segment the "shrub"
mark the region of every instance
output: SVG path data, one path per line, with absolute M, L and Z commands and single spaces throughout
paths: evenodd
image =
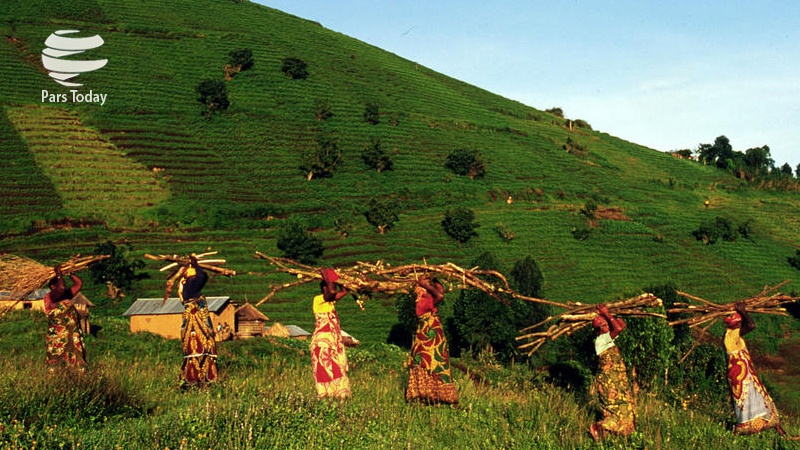
M 703 241 L 703 243 L 707 245 L 716 243 L 718 239 L 721 239 L 732 242 L 738 238 L 739 233 L 730 220 L 723 217 L 717 216 L 716 218 L 701 223 L 697 230 L 693 231 L 692 234 L 697 240 Z
M 753 232 L 753 225 L 754 221 L 752 219 L 748 219 L 738 225 L 737 228 L 738 234 L 742 236 L 743 238 L 748 239 L 750 238 Z
M 317 147 L 306 151 L 302 154 L 300 168 L 306 175 L 308 181 L 315 177 L 331 177 L 338 166 L 343 162 L 342 153 L 335 138 L 324 134 L 320 134 L 317 139 Z
M 530 256 L 526 256 L 524 259 L 516 261 L 510 273 L 512 286 L 517 293 L 530 297 L 538 298 L 542 298 L 544 294 L 544 277 L 536 261 Z M 515 324 L 514 325 L 516 329 L 521 329 L 540 322 L 551 315 L 552 309 L 548 304 L 529 302 L 517 299 L 512 299 L 510 305 L 514 313 Z
M 562 108 L 558 107 L 554 107 L 546 110 L 546 112 L 547 112 L 556 116 L 560 118 L 564 118 L 564 113 Z
M 455 209 L 446 211 L 442 224 L 444 231 L 452 238 L 461 243 L 466 243 L 473 237 L 478 235 L 476 228 L 480 225 L 474 222 L 475 215 L 473 211 L 465 208 L 460 207 Z
M 674 335 L 672 327 L 663 319 L 655 317 L 639 318 L 633 317 L 626 319 L 627 328 L 618 336 L 617 341 L 627 366 L 636 369 L 636 379 L 643 387 L 652 388 L 664 385 L 669 372 L 669 368 L 674 357 L 674 348 L 672 344 Z M 664 314 L 664 307 L 651 311 Z
M 376 198 L 371 198 L 368 209 L 364 213 L 366 218 L 369 223 L 377 228 L 380 234 L 384 234 L 388 229 L 392 228 L 394 224 L 398 219 L 398 215 L 399 207 L 397 203 L 394 199 L 386 198 L 382 199 Z
M 352 230 L 353 226 L 352 220 L 348 217 L 342 216 L 337 216 L 334 220 L 334 227 L 339 234 L 343 237 L 347 237 Z
M 800 270 L 800 249 L 797 249 L 794 257 L 787 257 L 787 261 L 790 265 L 796 269 Z
M 364 119 L 369 123 L 373 125 L 377 125 L 380 121 L 379 105 L 374 103 L 370 103 L 365 106 L 363 115 Z
M 315 102 L 315 116 L 320 122 L 329 118 L 333 115 L 331 108 L 331 104 L 329 100 L 323 100 L 317 99 Z
M 591 130 L 592 130 L 592 128 L 590 124 L 584 120 L 582 119 L 576 119 L 573 123 L 575 127 Z
M 484 176 L 486 171 L 486 164 L 477 149 L 458 149 L 448 154 L 445 166 L 447 168 L 457 175 L 467 176 L 471 179 L 480 178 Z
M 561 147 L 568 153 L 573 154 L 577 156 L 584 157 L 588 154 L 588 150 L 586 146 L 575 140 L 572 137 L 568 137 L 566 143 Z
M 371 143 L 364 146 L 362 153 L 362 159 L 366 165 L 380 173 L 385 170 L 392 170 L 393 166 L 393 162 L 390 156 L 382 149 L 380 138 L 372 138 Z
M 591 228 L 584 223 L 582 223 L 572 228 L 571 232 L 573 236 L 576 240 L 582 241 L 586 240 L 591 236 L 592 232 Z
M 516 233 L 512 230 L 510 230 L 507 226 L 502 223 L 497 223 L 495 226 L 495 230 L 500 238 L 506 243 L 508 243 L 516 237 Z
M 322 256 L 324 249 L 320 239 L 314 236 L 297 222 L 291 221 L 278 230 L 276 246 L 282 252 L 284 257 L 296 260 L 304 264 L 314 264 L 318 258 Z
M 408 293 L 410 294 L 399 295 L 395 301 L 395 305 L 398 315 L 398 321 L 404 328 L 404 329 L 410 333 L 414 333 L 417 327 L 418 321 L 415 308 L 415 293 Z
M 98 262 L 90 266 L 90 276 L 95 283 L 108 285 L 108 298 L 116 299 L 124 296 L 124 291 L 130 289 L 133 283 L 149 277 L 148 273 L 136 272 L 145 267 L 145 263 L 140 259 L 132 259 L 131 254 L 133 247 L 131 243 L 126 242 L 118 246 L 109 240 L 104 243 L 98 244 L 94 247 L 94 255 L 111 255 L 106 259 Z
M 215 112 L 227 109 L 230 103 L 227 97 L 227 89 L 225 83 L 219 80 L 207 79 L 200 82 L 195 89 L 198 96 L 197 100 L 207 106 L 204 115 L 210 118 Z
M 480 290 L 462 290 L 453 305 L 453 318 L 458 337 L 455 341 L 462 345 L 461 349 L 471 349 L 474 355 L 490 348 L 500 361 L 508 361 L 516 352 L 515 340 L 517 333 L 514 311 L 510 307 Z M 492 254 L 484 253 L 471 263 L 486 270 L 498 269 L 498 262 Z
M 238 49 L 230 52 L 228 64 L 235 68 L 239 68 L 239 71 L 244 71 L 249 69 L 253 67 L 254 63 L 253 53 L 251 49 L 243 48 L 245 49 Z
M 307 64 L 302 60 L 298 58 L 294 57 L 287 57 L 282 60 L 282 66 L 281 71 L 291 79 L 306 79 L 308 76 Z

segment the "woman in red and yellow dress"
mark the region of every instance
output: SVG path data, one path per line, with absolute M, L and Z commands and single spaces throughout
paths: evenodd
M 312 306 L 315 319 L 315 325 L 310 344 L 311 359 L 317 395 L 318 398 L 338 398 L 342 399 L 351 397 L 351 391 L 349 379 L 347 375 L 348 364 L 342 337 L 341 327 L 338 314 L 335 309 L 335 303 L 349 292 L 336 283 L 339 275 L 332 269 L 321 269 L 322 280 L 320 284 L 321 294 L 314 297 Z
M 78 313 L 71 300 L 74 296 L 78 294 L 82 286 L 82 280 L 74 274 L 70 275 L 73 285 L 67 290 L 60 266 L 56 266 L 54 270 L 55 276 L 49 283 L 50 291 L 43 297 L 44 308 L 48 321 L 48 329 L 46 337 L 46 361 L 50 371 L 54 371 L 57 366 L 65 367 L 81 371 L 85 370 L 86 360 L 86 354 L 83 337 L 78 322 Z
M 731 391 L 737 424 L 734 429 L 735 434 L 748 434 L 757 433 L 770 428 L 775 428 L 780 435 L 786 435 L 780 424 L 778 413 L 774 403 L 766 389 L 756 374 L 750 354 L 742 337 L 755 328 L 755 323 L 745 310 L 745 305 L 741 302 L 737 302 L 735 306 L 736 312 L 724 319 L 726 326 L 726 332 L 724 338 L 724 344 L 727 355 L 727 377 Z
M 407 401 L 419 401 L 425 403 L 441 403 L 454 404 L 458 402 L 458 394 L 451 376 L 448 346 L 436 305 L 444 298 L 444 287 L 435 279 L 419 279 L 415 288 L 416 299 L 415 304 L 415 311 L 418 318 L 418 324 L 411 350 L 409 365 L 409 381 L 405 396 Z

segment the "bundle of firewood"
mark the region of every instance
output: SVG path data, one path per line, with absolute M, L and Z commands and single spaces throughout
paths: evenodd
M 677 293 L 691 302 L 676 303 L 666 312 L 679 318 L 670 321 L 670 325 L 686 324 L 690 327 L 705 325 L 705 330 L 718 320 L 734 313 L 736 302 L 724 304 L 717 304 L 693 295 L 678 290 Z M 754 313 L 771 314 L 787 316 L 788 314 L 784 306 L 799 301 L 800 297 L 794 297 L 776 292 L 791 280 L 787 280 L 773 287 L 767 286 L 759 293 L 754 296 L 740 301 L 748 313 Z M 692 305 L 691 301 L 697 303 Z
M 218 274 L 226 276 L 235 276 L 237 271 L 219 266 L 226 263 L 226 259 L 205 259 L 209 256 L 217 255 L 216 251 L 197 254 L 187 255 L 159 255 L 145 254 L 144 257 L 151 260 L 169 262 L 158 270 L 161 272 L 170 271 L 168 273 L 164 299 L 167 299 L 170 295 L 175 282 L 185 273 L 185 268 L 189 267 L 191 263 L 191 256 L 196 257 L 198 266 L 204 270 L 213 274 Z
M 565 312 L 550 317 L 538 323 L 520 330 L 520 334 L 515 340 L 526 341 L 518 346 L 519 350 L 524 350 L 529 356 L 536 352 L 545 342 L 554 340 L 562 336 L 568 336 L 592 323 L 597 314 L 597 305 L 593 304 L 586 305 L 579 302 L 570 302 L 560 305 L 569 309 Z M 614 316 L 651 317 L 667 318 L 664 314 L 647 311 L 645 308 L 652 308 L 664 306 L 662 300 L 651 293 L 645 293 L 639 296 L 606 304 L 610 313 Z M 551 325 L 543 331 L 533 331 L 540 330 L 549 324 Z
M 9 291 L 11 299 L 21 299 L 38 289 L 55 276 L 54 266 L 45 265 L 28 258 L 6 254 L 0 256 L 0 290 Z M 78 255 L 59 265 L 63 274 L 68 275 L 87 268 L 94 263 L 110 257 L 110 255 L 82 256 Z
M 393 295 L 413 292 L 416 281 L 424 277 L 435 277 L 451 289 L 478 289 L 501 301 L 507 302 L 507 296 L 518 296 L 509 287 L 506 278 L 500 272 L 476 268 L 466 269 L 451 263 L 433 265 L 428 263 L 393 266 L 381 261 L 375 263 L 357 262 L 353 267 L 335 268 L 336 272 L 339 276 L 337 283 L 355 295 L 360 301 L 365 298 L 369 298 L 374 294 Z M 259 305 L 269 300 L 277 293 L 285 289 L 321 280 L 320 268 L 307 265 L 285 258 L 269 256 L 257 251 L 254 257 L 268 261 L 275 267 L 277 272 L 287 273 L 298 277 L 295 281 L 271 286 L 270 292 L 256 304 Z M 524 300 L 549 302 L 549 301 L 520 296 Z M 497 284 L 486 280 L 495 279 Z

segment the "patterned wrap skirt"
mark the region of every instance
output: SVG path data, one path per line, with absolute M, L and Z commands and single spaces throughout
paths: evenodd
M 56 303 L 56 307 L 47 314 L 48 322 L 48 329 L 46 337 L 46 362 L 52 371 L 58 366 L 66 367 L 83 371 L 87 360 L 83 337 L 78 322 L 78 312 L 70 302 L 64 301 Z
M 458 402 L 458 394 L 455 385 L 452 380 L 447 342 L 439 316 L 432 313 L 426 313 L 419 317 L 417 329 L 411 351 L 409 363 L 409 381 L 405 396 L 407 401 L 419 401 L 425 403 L 441 403 L 454 404 Z
M 311 338 L 310 347 L 312 367 L 315 379 L 317 398 L 349 398 L 351 394 L 350 382 L 347 375 L 348 363 L 342 338 L 341 328 L 338 315 L 336 311 L 315 314 L 315 328 Z
M 627 436 L 635 431 L 635 404 L 625 365 L 618 347 L 614 346 L 603 352 L 599 356 L 599 372 L 594 385 L 597 391 L 603 419 L 596 423 L 606 432 L 618 435 Z
M 766 389 L 756 374 L 749 351 L 744 348 L 738 351 L 728 354 L 727 368 L 728 368 L 727 376 L 732 395 L 734 410 L 737 422 L 734 432 L 738 434 L 752 434 L 771 428 L 777 428 L 779 424 L 779 416 L 774 403 Z
M 215 338 L 212 324 L 210 318 L 205 297 L 202 296 L 185 301 L 181 331 L 181 336 L 183 359 L 180 376 L 182 385 L 202 385 L 217 380 L 217 356 Z

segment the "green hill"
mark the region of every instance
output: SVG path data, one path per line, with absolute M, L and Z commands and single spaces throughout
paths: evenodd
M 760 190 L 721 171 L 627 142 L 588 127 L 570 127 L 565 119 L 487 92 L 311 22 L 252 3 L 208 0 L 141 3 L 122 0 L 90 0 L 66 3 L 14 0 L 1 7 L 0 67 L 10 82 L 0 84 L 0 155 L 5 162 L 0 170 L 0 211 L 4 235 L 0 251 L 26 255 L 47 263 L 84 251 L 107 239 L 132 242 L 137 252 L 168 253 L 214 248 L 242 273 L 267 271 L 265 264 L 252 258 L 254 250 L 276 254 L 275 230 L 288 220 L 299 220 L 325 242 L 322 264 L 335 266 L 375 260 L 391 262 L 450 261 L 466 265 L 482 252 L 493 252 L 506 266 L 530 254 L 545 272 L 545 296 L 557 300 L 607 301 L 640 291 L 645 286 L 672 282 L 684 290 L 714 301 L 728 301 L 753 295 L 763 286 L 798 277 L 786 260 L 798 246 L 798 194 Z M 79 29 L 84 36 L 99 34 L 106 42 L 91 55 L 108 59 L 107 67 L 80 75 L 78 92 L 106 95 L 106 104 L 52 101 L 51 94 L 73 94 L 49 78 L 39 58 L 47 36 L 59 29 Z M 204 79 L 221 79 L 231 51 L 252 49 L 254 66 L 225 82 L 231 107 L 207 120 L 194 88 Z M 320 136 L 335 140 L 344 160 L 331 177 L 307 180 L 300 166 L 303 152 L 316 150 Z M 691 235 L 700 224 L 719 216 L 751 225 L 750 238 L 704 246 Z M 479 236 L 462 245 L 450 239 L 440 225 L 444 212 L 459 206 L 475 211 Z M 396 226 L 382 236 L 363 217 L 371 198 L 394 198 L 402 206 Z M 459 149 L 477 149 L 486 161 L 486 175 L 473 180 L 445 169 L 447 155 Z M 244 300 L 262 298 L 267 278 L 246 275 L 213 283 L 212 288 Z M 376 137 L 393 161 L 393 169 L 379 173 L 366 167 L 360 154 Z M 282 60 L 297 57 L 309 65 L 306 79 L 292 79 L 281 71 Z M 160 292 L 161 279 L 151 266 L 152 279 L 143 283 L 134 294 Z M 328 102 L 333 116 L 319 121 L 314 113 L 317 102 Z M 598 217 L 590 229 L 581 208 L 597 204 Z M 366 105 L 377 105 L 380 113 L 377 125 L 364 120 Z M 353 227 L 346 239 L 335 231 L 337 219 Z M 304 309 L 289 307 L 295 319 L 309 321 Z M 589 231 L 587 240 L 575 239 L 575 229 Z M 513 233 L 514 239 L 504 239 L 496 229 Z M 784 289 L 796 291 L 800 283 L 793 281 Z
M 0 85 L 0 155 L 5 162 L 0 171 L 0 212 L 6 238 L 0 241 L 0 251 L 23 254 L 45 262 L 62 260 L 78 251 L 86 253 L 104 239 L 128 239 L 139 252 L 171 253 L 209 247 L 220 250 L 239 272 L 267 270 L 251 257 L 255 250 L 276 254 L 275 231 L 286 220 L 300 220 L 325 242 L 322 264 L 339 265 L 381 259 L 394 264 L 428 259 L 468 265 L 480 252 L 491 251 L 507 265 L 530 254 L 546 274 L 546 296 L 558 300 L 604 301 L 640 291 L 644 286 L 671 282 L 692 293 L 720 302 L 751 296 L 764 285 L 795 278 L 798 272 L 785 262 L 798 246 L 798 194 L 757 190 L 723 172 L 627 142 L 587 127 L 569 127 L 564 119 L 476 88 L 308 21 L 254 3 L 218 1 L 182 2 L 83 1 L 66 3 L 19 1 L 4 2 L 0 66 L 10 81 Z M 73 95 L 48 77 L 39 57 L 46 38 L 58 29 L 79 29 L 82 35 L 100 34 L 106 43 L 91 56 L 109 59 L 106 68 L 80 75 L 80 91 L 107 95 L 105 105 L 51 101 L 41 93 Z M 194 88 L 204 79 L 222 79 L 230 51 L 252 49 L 254 66 L 225 82 L 231 106 L 207 120 Z M 344 161 L 330 178 L 307 180 L 300 169 L 302 152 L 315 150 L 320 135 L 336 140 Z M 700 223 L 719 216 L 752 223 L 752 238 L 705 246 L 691 236 Z M 439 225 L 445 211 L 458 206 L 475 210 L 479 236 L 462 246 L 448 237 Z M 476 148 L 487 162 L 486 176 L 474 180 L 454 174 L 443 166 L 449 152 Z M 400 202 L 399 222 L 382 236 L 363 217 L 369 199 L 388 197 Z M 239 298 L 259 299 L 265 293 L 263 277 L 245 277 L 215 286 Z M 362 163 L 361 152 L 376 137 L 393 160 L 393 170 L 378 173 Z M 613 212 L 598 220 L 588 239 L 578 241 L 571 231 L 588 223 L 579 210 L 589 203 Z M 291 79 L 280 70 L 283 58 L 296 57 L 309 64 L 307 79 Z M 379 123 L 374 125 L 363 119 L 366 105 L 379 106 Z M 328 101 L 333 116 L 318 121 L 314 104 Z M 348 221 L 352 229 L 346 239 L 335 232 L 336 219 Z M 160 291 L 160 279 L 156 273 L 139 291 Z M 509 241 L 500 237 L 497 227 L 516 236 Z M 567 142 L 576 143 L 581 151 L 565 152 Z M 786 289 L 798 290 L 795 280 Z

